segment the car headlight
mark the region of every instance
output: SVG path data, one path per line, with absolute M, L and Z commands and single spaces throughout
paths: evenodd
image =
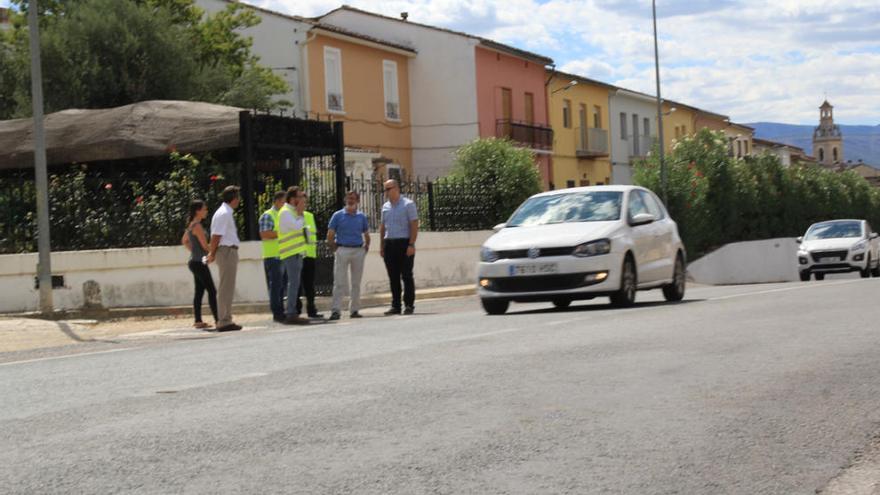
M 585 257 L 608 254 L 611 250 L 611 245 L 610 240 L 606 239 L 595 241 L 593 241 L 579 245 L 575 248 L 572 254 L 578 257 Z
M 481 261 L 491 263 L 497 261 L 499 258 L 498 253 L 491 249 L 486 247 L 481 247 L 480 257 Z
M 863 250 L 867 248 L 867 240 L 863 240 L 859 242 L 852 246 L 851 250 L 854 251 L 858 251 Z

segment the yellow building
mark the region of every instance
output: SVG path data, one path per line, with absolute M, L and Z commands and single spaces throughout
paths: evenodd
M 611 92 L 617 90 L 614 86 L 578 76 L 557 71 L 548 71 L 549 82 L 547 89 L 549 120 L 554 132 L 550 183 L 557 188 L 610 184 L 612 175 L 609 127 L 609 97 Z
M 416 53 L 412 49 L 331 26 L 320 24 L 311 29 L 306 48 L 308 71 L 307 98 L 310 112 L 345 122 L 344 137 L 346 148 L 345 158 L 347 173 L 368 177 L 374 172 L 390 177 L 412 174 L 412 148 L 410 119 L 408 62 Z
M 697 113 L 693 107 L 676 102 L 664 100 L 662 105 L 663 111 L 663 117 L 664 149 L 667 153 L 671 152 L 673 143 L 695 133 L 695 124 Z
M 753 151 L 753 146 L 754 128 L 740 124 L 731 123 L 725 128 L 724 132 L 728 139 L 729 145 L 729 151 L 730 155 L 739 158 L 751 155 Z

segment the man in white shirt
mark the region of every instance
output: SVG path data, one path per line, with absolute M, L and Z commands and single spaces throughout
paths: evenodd
M 304 212 L 305 206 L 304 193 L 299 187 L 293 186 L 288 189 L 287 203 L 281 210 L 279 214 L 279 249 L 288 281 L 287 290 L 287 303 L 284 324 L 302 325 L 309 324 L 309 320 L 298 316 L 297 309 L 297 298 L 301 281 L 301 275 L 305 252 L 305 246 L 308 236 L 304 229 L 305 225 Z
M 234 217 L 234 209 L 240 205 L 240 188 L 236 186 L 228 186 L 222 191 L 221 196 L 223 203 L 213 215 L 210 228 L 211 236 L 208 257 L 208 263 L 216 261 L 219 271 L 218 304 L 218 319 L 216 327 L 217 332 L 241 330 L 242 327 L 232 322 L 232 307 L 239 257 L 238 251 L 240 242 Z

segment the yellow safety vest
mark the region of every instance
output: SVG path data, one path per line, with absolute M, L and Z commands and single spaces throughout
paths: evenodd
M 317 258 L 317 228 L 315 223 L 314 216 L 311 212 L 304 211 L 304 217 L 305 225 L 308 230 L 306 252 L 305 256 L 308 258 Z
M 266 239 L 261 241 L 262 255 L 262 259 L 275 258 L 279 258 L 280 254 L 279 253 L 278 238 L 274 239 Z M 270 215 L 273 221 L 274 229 L 277 233 L 279 221 L 280 211 L 273 208 L 264 211 L 264 215 Z
M 286 203 L 279 214 L 279 222 L 276 223 L 276 232 L 278 232 L 278 237 L 279 255 L 280 259 L 284 260 L 293 256 L 304 254 L 306 249 L 306 241 L 303 229 L 282 233 L 280 227 L 280 217 L 283 212 L 287 211 L 296 218 L 297 215 L 295 209 Z

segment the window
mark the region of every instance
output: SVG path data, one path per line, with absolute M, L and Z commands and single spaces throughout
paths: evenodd
M 651 135 L 650 130 L 650 119 L 648 118 L 644 118 L 643 121 L 643 134 L 646 138 L 650 136 Z
M 824 149 L 819 148 L 819 160 L 820 162 L 824 162 L 825 160 L 824 153 Z
M 838 150 L 835 146 L 832 150 L 833 161 L 836 162 L 838 161 Z
M 573 180 L 567 180 L 566 182 L 566 186 L 567 188 L 571 188 L 575 187 L 575 181 Z
M 612 221 L 620 219 L 623 192 L 613 191 L 573 192 L 564 191 L 557 194 L 532 197 L 524 202 L 513 214 L 507 223 L 508 227 L 545 225 L 556 223 Z
M 601 108 L 598 106 L 594 106 L 593 119 L 593 127 L 601 129 L 602 128 L 601 117 Z
M 386 167 L 387 179 L 393 179 L 399 182 L 403 181 L 402 180 L 402 173 L 401 166 L 397 164 L 388 164 Z
M 400 120 L 400 110 L 397 62 L 384 59 L 383 64 L 384 92 L 385 104 L 385 114 L 387 119 L 392 120 Z
M 534 124 L 534 94 L 526 91 L 525 96 L 525 119 L 528 124 Z
M 677 140 L 681 138 L 681 131 L 679 126 L 676 126 L 675 129 L 675 139 Z
M 621 139 L 626 140 L 628 139 L 627 124 L 627 114 L 621 111 L 620 116 L 620 129 Z
M 564 100 L 563 115 L 563 126 L 566 128 L 572 128 L 571 115 L 571 101 L 567 99 Z
M 659 220 L 665 218 L 665 215 L 663 210 L 653 195 L 645 191 L 637 191 L 642 196 L 642 200 L 647 209 L 650 214 L 654 215 L 655 219 Z
M 737 158 L 742 157 L 742 141 L 737 140 Z
M 579 139 L 580 137 L 579 149 L 587 150 L 587 106 L 584 104 L 580 104 L 579 115 Z
M 585 179 L 581 179 L 579 185 L 582 187 L 586 187 L 590 186 L 590 181 Z
M 325 88 L 327 110 L 331 112 L 344 112 L 341 60 L 341 53 L 339 49 L 328 47 L 324 47 L 324 56 Z
M 636 215 L 646 213 L 650 213 L 646 205 L 642 196 L 639 191 L 635 191 L 635 190 L 630 193 L 628 205 L 628 217 L 631 221 Z
M 639 137 L 638 133 L 639 123 L 639 117 L 637 114 L 633 114 L 632 117 L 633 141 L 632 139 L 633 147 L 633 156 L 640 156 L 641 154 L 639 151 Z
M 749 155 L 749 143 L 748 141 L 744 141 L 744 153 L 745 155 Z

